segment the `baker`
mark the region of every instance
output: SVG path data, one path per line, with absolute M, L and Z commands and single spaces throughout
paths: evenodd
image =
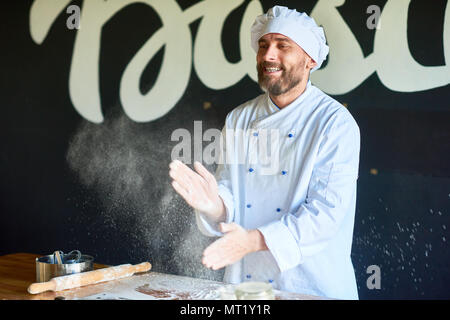
M 269 282 L 279 290 L 343 299 L 359 299 L 351 256 L 360 148 L 360 132 L 355 120 L 346 108 L 310 83 L 310 74 L 319 68 L 329 53 L 323 30 L 307 14 L 276 5 L 266 13 L 257 17 L 251 29 L 251 44 L 257 54 L 258 83 L 265 93 L 237 107 L 227 115 L 222 133 L 233 131 L 252 132 L 252 134 L 234 135 L 234 142 L 226 141 L 221 151 L 227 161 L 218 164 L 215 176 L 197 161 L 193 170 L 178 160 L 171 161 L 169 173 L 173 187 L 195 211 L 198 227 L 204 234 L 221 237 L 204 250 L 202 264 L 215 270 L 225 267 L 224 282 L 237 283 L 250 280 Z M 268 174 L 263 165 L 248 159 L 258 158 L 258 133 L 269 129 L 278 133 L 279 159 L 276 171 Z M 240 157 L 244 149 L 246 162 L 232 161 Z

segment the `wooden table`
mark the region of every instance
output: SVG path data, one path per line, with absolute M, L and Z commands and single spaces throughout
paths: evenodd
M 35 259 L 44 255 L 23 253 L 0 256 L 0 300 L 52 300 L 56 299 L 79 300 L 119 300 L 123 299 L 138 300 L 214 300 L 218 299 L 217 290 L 226 285 L 226 283 L 209 280 L 152 272 L 137 274 L 127 278 L 56 292 L 51 291 L 33 295 L 27 292 L 28 286 L 36 280 Z M 325 298 L 315 296 L 292 293 L 274 290 L 276 300 L 321 300 Z M 94 269 L 109 267 L 106 265 L 94 264 Z
M 35 262 L 36 258 L 40 257 L 45 255 L 41 255 L 26 253 L 17 253 L 0 256 L 0 300 L 53 300 L 60 294 L 53 292 L 46 292 L 41 294 L 33 295 L 28 293 L 27 289 L 30 284 L 36 282 L 36 267 Z M 94 263 L 94 269 L 97 269 L 107 267 L 107 265 L 99 264 Z

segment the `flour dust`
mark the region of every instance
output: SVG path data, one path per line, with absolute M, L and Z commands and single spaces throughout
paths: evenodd
M 141 124 L 133 122 L 124 114 L 107 118 L 103 124 L 94 124 L 86 121 L 82 122 L 70 143 L 66 158 L 69 166 L 77 176 L 82 186 L 97 197 L 101 207 L 93 214 L 99 215 L 109 232 L 122 232 L 122 238 L 116 240 L 109 249 L 116 252 L 120 249 L 124 259 L 132 259 L 128 263 L 151 261 L 153 271 L 169 273 L 221 281 L 221 274 L 207 269 L 201 263 L 202 252 L 214 239 L 203 236 L 198 230 L 193 211 L 173 189 L 170 184 L 171 180 L 168 174 L 172 148 L 177 143 L 170 140 L 171 133 L 179 124 L 174 122 Z

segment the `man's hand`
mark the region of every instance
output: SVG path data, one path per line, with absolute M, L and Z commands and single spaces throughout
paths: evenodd
M 214 222 L 223 221 L 226 211 L 222 200 L 218 194 L 218 186 L 215 178 L 203 165 L 198 162 L 194 163 L 195 172 L 179 160 L 175 160 L 170 163 L 169 168 L 170 168 L 169 175 L 173 180 L 172 185 L 178 194 L 180 194 L 189 205 L 203 213 L 210 220 Z
M 243 258 L 247 254 L 261 250 L 268 250 L 263 237 L 259 230 L 246 230 L 236 223 L 225 224 L 227 223 L 221 223 L 219 228 L 221 232 L 226 233 L 223 237 L 217 240 L 204 250 L 202 262 L 206 267 L 216 270 L 236 262 Z

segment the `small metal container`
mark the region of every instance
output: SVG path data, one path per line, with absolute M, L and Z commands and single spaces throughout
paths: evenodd
M 55 277 L 84 272 L 93 270 L 93 265 L 94 257 L 87 255 L 81 255 L 81 257 L 75 261 L 72 259 L 67 258 L 63 260 L 70 263 L 66 263 L 58 264 L 55 259 L 54 254 L 45 256 L 36 258 L 36 282 L 46 282 L 50 280 Z
M 275 300 L 273 289 L 271 284 L 262 282 L 244 282 L 238 285 L 237 285 L 235 289 L 235 293 L 237 300 Z

